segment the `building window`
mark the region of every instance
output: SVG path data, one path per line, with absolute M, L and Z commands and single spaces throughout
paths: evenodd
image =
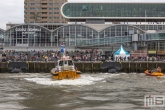
M 49 14 L 52 14 L 52 12 L 49 12 Z
M 38 21 L 40 18 L 41 17 L 37 17 Z
M 42 10 L 47 10 L 47 8 L 42 8 Z
M 34 12 L 30 12 L 30 14 L 36 14 Z
M 40 10 L 40 8 L 36 8 L 36 10 Z
M 42 17 L 42 19 L 47 19 L 47 17 Z
M 49 19 L 52 19 L 52 17 L 49 17 Z
M 54 6 L 59 6 L 59 3 L 54 3 Z
M 35 4 L 38 6 L 40 6 L 40 3 Z
M 42 12 L 42 14 L 47 14 L 47 12 Z
M 30 10 L 35 10 L 35 8 L 30 8 Z
M 54 12 L 54 14 L 59 14 L 59 12 Z
M 34 6 L 36 4 L 34 3 L 30 3 L 31 6 Z
M 49 10 L 52 10 L 52 8 L 49 8 Z
M 55 19 L 59 19 L 59 17 L 54 17 Z
M 43 6 L 46 6 L 48 4 L 46 3 L 42 3 Z
M 30 19 L 35 19 L 35 17 L 30 17 Z
M 59 10 L 59 8 L 54 8 L 54 10 Z
M 50 6 L 52 6 L 52 3 L 49 3 Z

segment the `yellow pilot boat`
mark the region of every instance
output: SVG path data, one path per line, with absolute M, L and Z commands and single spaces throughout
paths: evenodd
M 65 56 L 65 54 L 61 59 L 57 61 L 57 63 L 56 67 L 51 70 L 51 74 L 53 75 L 54 79 L 60 80 L 65 79 L 75 79 L 80 77 L 81 72 L 76 69 L 73 61 L 69 56 Z
M 145 73 L 146 75 L 151 76 L 163 76 L 165 75 L 161 72 L 159 72 L 155 71 L 157 72 L 152 72 L 148 70 L 146 70 Z

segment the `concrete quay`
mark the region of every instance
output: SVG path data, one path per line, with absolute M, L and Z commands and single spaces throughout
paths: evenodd
M 118 72 L 130 73 L 134 73 L 132 72 L 138 73 L 142 73 L 147 69 L 153 69 L 159 67 L 161 67 L 163 72 L 165 72 L 165 62 L 120 62 L 121 70 Z M 28 68 L 26 69 L 28 70 L 23 70 L 23 72 L 30 73 L 49 73 L 51 69 L 55 67 L 56 66 L 56 62 L 25 62 Z M 84 73 L 95 73 L 106 72 L 106 71 L 102 69 L 102 66 L 104 62 L 75 62 L 75 66 L 81 71 Z M 10 63 L 11 62 L 0 62 L 0 73 L 7 73 L 9 72 L 8 67 Z

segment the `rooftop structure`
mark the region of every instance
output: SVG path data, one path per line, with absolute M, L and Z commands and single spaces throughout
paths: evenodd
M 25 23 L 28 25 L 32 24 L 35 25 L 41 26 L 46 28 L 50 30 L 54 30 L 64 25 L 66 25 L 66 23 Z M 7 23 L 6 25 L 6 29 L 9 29 L 18 25 L 22 25 L 21 24 L 17 24 Z M 23 25 L 24 25 L 24 24 L 23 23 Z

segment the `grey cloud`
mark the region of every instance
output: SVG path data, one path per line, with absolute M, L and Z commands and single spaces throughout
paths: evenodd
M 0 19 L 1 17 L 0 21 L 1 19 L 0 24 L 0 28 L 5 29 L 6 29 L 6 23 L 10 23 L 8 22 L 15 23 L 23 23 L 24 17 L 24 0 L 0 0 Z

